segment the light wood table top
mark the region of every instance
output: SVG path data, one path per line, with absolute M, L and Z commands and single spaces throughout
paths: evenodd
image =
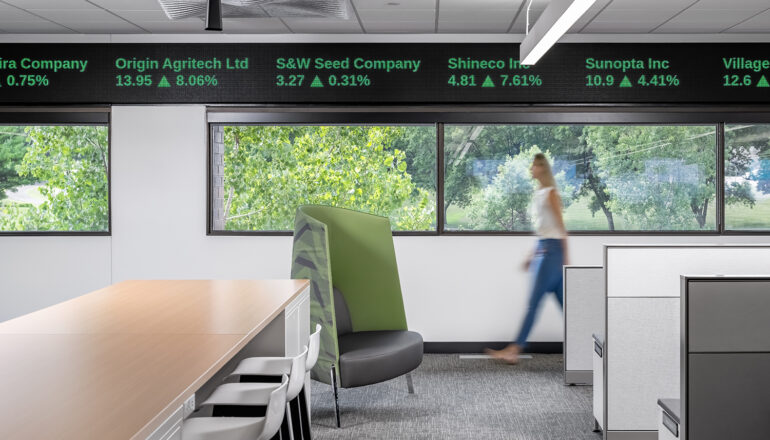
M 60 440 L 79 439 L 144 439 L 176 410 L 310 284 L 305 280 L 235 281 L 126 281 L 42 310 L 0 324 L 0 440 L 56 439 Z

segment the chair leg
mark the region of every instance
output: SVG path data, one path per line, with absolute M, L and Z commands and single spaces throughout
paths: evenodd
M 291 420 L 290 427 L 291 425 L 292 435 L 294 440 L 303 440 L 303 435 L 301 426 L 302 424 L 301 420 L 302 420 L 301 410 L 299 406 L 299 396 L 288 403 Z
M 335 404 L 336 420 L 337 428 L 341 428 L 340 419 L 340 414 L 338 400 L 338 393 L 336 375 L 336 366 L 332 364 L 331 369 L 331 377 L 333 389 Z
M 414 394 L 414 389 L 413 382 L 412 378 L 411 373 L 406 373 L 406 375 L 405 375 L 409 394 Z
M 308 405 L 305 393 L 305 388 L 303 387 L 298 397 L 299 409 L 301 415 L 300 420 L 301 420 L 302 436 L 303 440 L 312 440 L 312 435 L 310 423 L 310 409 Z
M 290 413 L 287 406 L 283 420 L 279 431 L 281 440 L 294 440 L 292 434 L 290 425 L 291 421 L 290 417 Z

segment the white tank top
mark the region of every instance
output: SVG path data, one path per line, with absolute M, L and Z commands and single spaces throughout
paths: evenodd
M 563 231 L 557 222 L 556 217 L 549 203 L 549 193 L 555 188 L 550 186 L 536 189 L 533 199 L 533 213 L 535 229 L 538 236 L 547 239 L 560 239 L 564 237 Z

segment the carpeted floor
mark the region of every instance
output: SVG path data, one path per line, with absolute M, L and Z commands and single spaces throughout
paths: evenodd
M 334 403 L 331 386 L 313 381 L 312 390 L 312 412 L 314 440 L 337 439 L 392 439 L 396 440 L 423 439 L 588 440 L 600 440 L 602 435 L 592 432 L 593 418 L 591 409 L 592 387 L 563 385 L 562 355 L 534 355 L 533 359 L 525 359 L 515 366 L 506 365 L 489 359 L 460 359 L 459 355 L 425 355 L 422 365 L 412 373 L 416 394 L 408 395 L 406 381 L 403 377 L 380 384 L 357 388 L 339 390 L 342 429 L 335 428 Z

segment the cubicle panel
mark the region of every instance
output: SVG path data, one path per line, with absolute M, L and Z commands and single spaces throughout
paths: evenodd
M 564 266 L 564 358 L 565 382 L 569 384 L 592 384 L 592 334 L 600 335 L 603 339 L 604 331 L 605 304 L 604 285 L 604 272 L 602 266 Z
M 679 397 L 680 340 L 679 333 L 680 307 L 679 298 L 608 298 L 607 303 L 607 328 L 606 351 L 611 357 L 606 359 L 605 380 L 607 385 L 605 406 L 606 412 L 605 424 L 608 431 L 655 431 L 657 427 L 657 400 L 662 397 Z
M 687 273 L 749 275 L 767 273 L 770 259 L 770 246 L 686 246 L 682 245 L 630 246 L 606 246 L 605 265 L 608 269 L 607 276 L 607 297 L 680 297 L 680 275 Z
M 687 406 L 686 438 L 692 440 L 722 440 L 729 439 L 752 440 L 767 440 L 770 436 L 770 353 L 718 353 L 714 354 L 689 354 L 688 383 L 689 395 Z
M 768 300 L 770 283 L 758 281 L 721 281 L 689 281 L 688 310 L 688 340 L 690 352 L 770 352 L 770 304 Z

